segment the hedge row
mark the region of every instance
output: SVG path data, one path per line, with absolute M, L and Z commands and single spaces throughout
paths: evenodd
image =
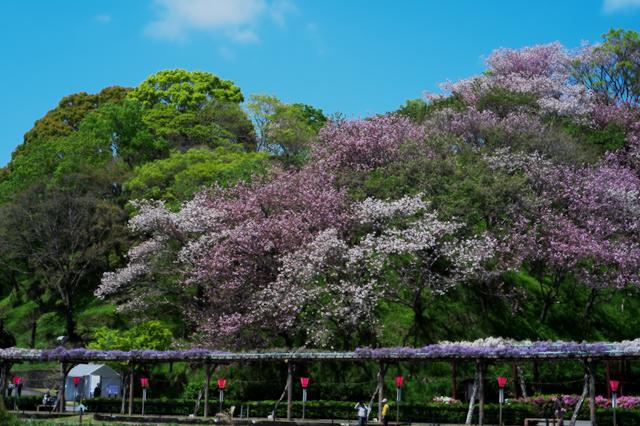
M 468 406 L 464 404 L 449 405 L 430 403 L 428 404 L 403 404 L 400 409 L 400 420 L 406 422 L 455 423 L 465 423 Z M 310 401 L 306 403 L 305 417 L 311 419 L 355 419 L 354 403 L 339 401 Z M 173 415 L 188 415 L 193 413 L 196 401 L 181 399 L 150 399 L 145 404 L 145 412 L 150 414 Z M 525 418 L 538 417 L 551 417 L 552 413 L 549 409 L 545 410 L 530 404 L 520 403 L 513 403 L 503 406 L 503 420 L 505 424 L 518 425 L 523 424 Z M 236 406 L 235 416 L 239 416 L 241 405 L 250 407 L 250 417 L 266 417 L 271 414 L 276 401 L 261 401 L 243 402 L 227 400 L 224 407 Z M 120 400 L 101 398 L 86 401 L 86 404 L 91 412 L 119 413 L 121 405 Z M 640 410 L 618 410 L 617 415 L 620 424 L 631 426 L 640 426 Z M 485 404 L 485 423 L 498 424 L 499 406 L 495 404 Z M 612 424 L 612 410 L 599 409 L 597 412 L 598 420 L 601 424 Z M 302 417 L 302 402 L 294 401 L 292 405 L 292 415 L 297 418 Z M 278 405 L 277 417 L 282 418 L 286 417 L 286 401 Z M 588 405 L 584 405 L 578 418 L 588 420 Z M 141 401 L 137 398 L 134 402 L 133 411 L 139 413 L 141 410 Z M 211 409 L 217 411 L 218 403 L 214 399 L 211 403 Z M 395 418 L 395 408 L 392 404 L 391 418 Z M 473 421 L 477 421 L 478 411 L 476 406 Z M 199 414 L 202 414 L 203 404 L 201 405 Z
M 468 406 L 464 404 L 449 405 L 429 403 L 427 404 L 402 404 L 400 408 L 400 419 L 405 422 L 456 423 L 465 423 Z M 304 417 L 311 419 L 355 419 L 354 402 L 335 401 L 307 401 Z M 145 402 L 145 412 L 149 414 L 166 415 L 181 415 L 186 416 L 193 413 L 196 401 L 191 399 L 150 399 Z M 506 425 L 522 425 L 525 418 L 551 417 L 551 410 L 524 403 L 512 403 L 503 407 L 503 420 Z M 227 400 L 224 407 L 228 408 L 233 405 L 236 407 L 235 415 L 239 417 L 241 405 L 250 407 L 250 417 L 266 418 L 272 411 L 276 401 L 261 401 L 243 402 Z M 89 411 L 104 413 L 120 413 L 121 400 L 114 398 L 95 398 L 84 401 Z M 629 426 L 640 426 L 640 409 L 617 410 L 618 424 Z M 19 410 L 34 410 L 42 402 L 40 397 L 20 397 L 18 401 Z M 499 406 L 495 404 L 485 404 L 485 423 L 498 424 Z M 597 415 L 599 424 L 612 424 L 612 409 L 597 409 Z M 294 401 L 292 407 L 292 415 L 299 419 L 302 415 L 302 402 Z M 278 405 L 277 417 L 282 418 L 286 417 L 286 400 Z M 136 414 L 141 412 L 141 399 L 134 399 L 133 410 Z M 579 419 L 588 419 L 588 403 L 582 408 Z M 211 410 L 217 412 L 218 406 L 217 400 L 210 400 Z M 391 417 L 395 419 L 395 406 L 391 404 Z M 473 421 L 477 423 L 478 407 L 475 408 Z M 203 406 L 201 402 L 199 415 L 202 415 Z M 8 401 L 8 407 L 12 407 L 12 401 Z M 377 414 L 374 410 L 373 417 Z

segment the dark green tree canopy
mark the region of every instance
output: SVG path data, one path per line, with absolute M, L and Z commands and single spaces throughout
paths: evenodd
M 43 140 L 66 136 L 79 129 L 81 122 L 88 113 L 97 109 L 104 105 L 112 103 L 119 103 L 130 89 L 119 86 L 112 86 L 104 89 L 96 94 L 90 94 L 82 92 L 66 96 L 60 101 L 57 107 L 49 111 L 46 115 L 35 122 L 34 127 L 27 132 L 24 137 L 24 145 L 36 139 Z M 19 146 L 16 154 L 20 150 Z

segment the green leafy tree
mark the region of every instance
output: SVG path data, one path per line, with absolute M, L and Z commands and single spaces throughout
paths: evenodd
M 0 214 L 0 223 L 6 243 L 1 247 L 11 249 L 1 257 L 14 260 L 7 262 L 18 268 L 22 265 L 29 265 L 33 278 L 32 284 L 42 292 L 51 291 L 57 296 L 57 301 L 64 317 L 66 334 L 71 341 L 77 341 L 79 337 L 76 332 L 76 312 L 79 300 L 84 299 L 84 290 L 90 290 L 103 270 L 114 266 L 109 259 L 123 257 L 118 254 L 126 239 L 125 226 L 126 214 L 115 202 L 110 179 L 98 175 L 67 175 L 58 186 L 37 185 L 20 194 L 10 203 L 3 205 Z
M 106 327 L 101 327 L 95 330 L 94 335 L 94 340 L 88 344 L 88 347 L 93 349 L 114 350 L 123 350 L 142 349 L 165 350 L 169 348 L 173 340 L 173 336 L 170 330 L 157 320 L 153 320 L 138 324 L 129 329 L 124 331 Z
M 118 104 L 110 104 L 103 107 L 94 113 L 88 115 L 81 124 L 79 133 L 91 140 L 95 140 L 94 155 L 106 158 L 122 159 L 129 167 L 163 156 L 167 151 L 167 142 L 151 133 L 143 117 L 143 110 L 138 102 L 126 100 Z
M 208 72 L 191 72 L 180 69 L 173 70 L 163 70 L 149 77 L 142 83 L 128 94 L 128 98 L 141 102 L 144 108 L 151 108 L 158 104 L 170 105 L 180 111 L 196 110 L 204 108 L 207 104 L 213 100 L 241 103 L 244 99 L 240 90 L 232 81 L 224 80 Z
M 237 103 L 214 100 L 199 112 L 199 118 L 202 123 L 213 123 L 233 135 L 233 142 L 242 145 L 246 151 L 256 151 L 256 133 L 252 122 L 246 111 Z
M 282 156 L 286 164 L 299 164 L 304 158 L 311 144 L 315 139 L 319 131 L 323 127 L 327 120 L 321 110 L 308 105 L 299 103 L 289 104 L 283 103 L 274 96 L 266 95 L 252 95 L 248 107 L 258 133 L 258 149 L 267 151 Z
M 48 140 L 68 135 L 78 130 L 83 119 L 89 112 L 94 111 L 106 104 L 115 103 L 122 101 L 130 89 L 118 86 L 108 87 L 96 94 L 90 94 L 82 92 L 66 96 L 60 101 L 57 107 L 51 110 L 44 116 L 36 121 L 32 129 L 27 132 L 24 137 L 24 146 L 35 140 Z M 16 153 L 21 152 L 19 147 Z
M 597 94 L 604 102 L 619 101 L 633 103 L 637 105 L 640 101 L 640 34 L 634 30 L 612 29 L 604 35 L 602 44 L 587 48 L 586 52 L 574 62 L 574 75 L 576 79 Z
M 455 111 L 461 111 L 467 108 L 460 96 L 454 93 L 453 95 L 441 98 L 437 98 L 427 101 L 419 98 L 406 101 L 407 102 L 394 112 L 410 119 L 414 122 L 420 124 L 422 123 L 435 112 L 444 109 L 451 109 Z
M 261 174 L 267 169 L 269 156 L 265 153 L 245 153 L 237 146 L 221 147 L 214 150 L 204 148 L 196 149 L 191 149 L 185 152 L 174 152 L 167 158 L 147 163 L 135 169 L 132 177 L 126 184 L 127 195 L 133 199 L 150 199 L 163 200 L 177 207 L 180 203 L 189 199 L 202 187 L 217 184 L 223 186 L 228 186 L 242 180 L 248 180 L 255 174 Z

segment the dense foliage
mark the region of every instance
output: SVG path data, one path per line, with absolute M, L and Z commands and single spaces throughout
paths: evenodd
M 36 123 L 0 176 L 0 260 L 2 264 L 0 314 L 21 345 L 48 346 L 62 330 L 75 344 L 93 341 L 96 348 L 132 349 L 132 344 L 116 340 L 109 329 L 96 329 L 98 316 L 114 329 L 132 328 L 155 318 L 173 334 L 173 344 L 227 348 L 302 346 L 352 349 L 356 347 L 405 346 L 421 347 L 442 340 L 472 340 L 493 335 L 522 340 L 619 340 L 635 338 L 639 320 L 640 248 L 640 37 L 633 31 L 611 30 L 600 43 L 570 50 L 557 43 L 491 52 L 483 74 L 443 85 L 443 93 L 409 101 L 395 112 L 360 120 L 329 119 L 316 107 L 299 103 L 287 104 L 269 95 L 253 95 L 247 100 L 235 84 L 209 73 L 168 70 L 154 74 L 134 89 L 108 88 L 96 95 L 72 94 Z
M 439 336 L 429 325 L 435 303 L 446 303 L 449 294 L 462 292 L 472 305 L 487 311 L 491 300 L 497 300 L 516 316 L 539 305 L 537 322 L 546 329 L 551 312 L 568 293 L 580 296 L 569 303 L 582 303 L 582 309 L 570 308 L 583 325 L 564 337 L 598 338 L 597 309 L 613 298 L 634 296 L 640 280 L 638 140 L 638 107 L 633 96 L 633 73 L 627 70 L 616 77 L 596 81 L 599 69 L 633 54 L 638 44 L 633 33 L 611 32 L 602 44 L 570 52 L 558 43 L 515 50 L 502 48 L 490 54 L 484 75 L 444 85 L 451 95 L 429 96 L 429 101 L 411 101 L 397 113 L 365 120 L 330 122 L 321 130 L 317 142 L 311 144 L 304 164 L 295 170 L 275 171 L 249 184 L 203 190 L 176 212 L 157 202 L 141 202 L 129 228 L 148 239 L 131 251 L 127 267 L 105 275 L 96 294 L 119 301 L 122 309 L 141 309 L 166 294 L 179 298 L 197 339 L 210 343 L 239 346 L 307 344 L 349 348 L 358 343 L 376 346 L 400 329 L 401 343 L 423 344 Z M 280 103 L 267 96 L 258 96 L 250 104 L 263 148 L 282 141 L 278 151 L 288 155 L 286 136 L 277 132 L 284 117 Z M 533 323 L 527 332 L 502 331 L 514 337 L 545 337 Z M 394 315 L 407 321 L 403 326 L 385 319 Z

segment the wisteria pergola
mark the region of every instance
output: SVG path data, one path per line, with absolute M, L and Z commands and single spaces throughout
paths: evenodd
M 357 362 L 377 362 L 380 366 L 376 391 L 380 416 L 384 387 L 384 377 L 387 365 L 401 362 L 462 361 L 475 363 L 476 369 L 467 422 L 470 424 L 476 398 L 479 406 L 479 423 L 484 424 L 484 375 L 487 364 L 514 363 L 533 361 L 581 361 L 585 369 L 583 393 L 573 415 L 573 422 L 585 398 L 589 394 L 591 422 L 595 426 L 595 374 L 597 361 L 626 360 L 640 360 L 640 339 L 618 342 L 581 343 L 556 341 L 519 342 L 497 338 L 489 338 L 470 342 L 448 342 L 430 345 L 420 348 L 361 348 L 347 352 L 297 351 L 232 352 L 202 349 L 156 351 L 152 350 L 97 350 L 81 348 L 28 349 L 20 348 L 0 349 L 0 385 L 1 395 L 5 395 L 11 365 L 16 363 L 54 361 L 60 363 L 62 399 L 64 395 L 64 378 L 73 364 L 93 361 L 126 363 L 131 369 L 136 365 L 170 362 L 185 362 L 203 365 L 205 372 L 204 416 L 209 416 L 209 397 L 208 393 L 212 365 L 261 361 L 284 362 L 288 363 L 287 390 L 287 419 L 291 419 L 293 371 L 292 365 L 297 362 L 321 362 L 334 361 Z M 130 373 L 129 410 L 131 415 L 133 375 Z M 64 409 L 64 401 L 60 401 L 60 410 Z

